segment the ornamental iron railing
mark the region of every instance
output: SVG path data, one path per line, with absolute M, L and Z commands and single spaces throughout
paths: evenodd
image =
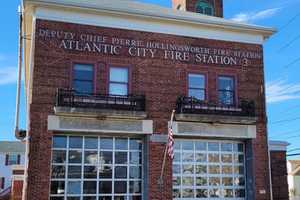
M 72 89 L 57 89 L 56 98 L 56 106 L 61 107 L 87 108 L 94 109 L 111 109 L 124 110 L 141 111 L 145 111 L 145 95 L 125 95 L 127 96 L 113 95 L 93 94 L 79 93 Z
M 254 101 L 245 100 L 241 100 L 238 105 L 226 105 L 210 103 L 206 101 L 199 100 L 193 97 L 184 97 L 182 96 L 177 99 L 176 106 L 176 111 L 179 115 L 180 113 L 185 114 L 204 114 L 219 115 L 240 116 L 251 117 L 255 117 L 255 105 Z

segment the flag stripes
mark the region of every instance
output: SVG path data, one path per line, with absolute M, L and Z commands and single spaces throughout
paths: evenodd
M 167 143 L 168 147 L 168 155 L 172 160 L 174 157 L 174 142 L 173 133 L 172 126 L 170 126 L 168 130 L 168 145 Z

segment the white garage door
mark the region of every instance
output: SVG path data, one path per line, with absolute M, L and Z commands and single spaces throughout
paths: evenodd
M 175 139 L 175 157 L 173 161 L 173 200 L 211 199 L 215 200 L 226 199 L 230 200 L 236 199 L 245 200 L 245 173 L 244 144 L 241 142 L 230 141 L 202 140 L 191 140 Z

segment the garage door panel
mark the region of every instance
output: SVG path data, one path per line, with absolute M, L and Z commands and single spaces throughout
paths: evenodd
M 245 199 L 245 167 L 244 142 L 219 140 L 221 141 L 209 140 L 193 140 L 175 139 L 175 156 L 173 162 L 173 199 L 177 200 L 200 199 L 213 199 L 217 200 L 224 199 Z

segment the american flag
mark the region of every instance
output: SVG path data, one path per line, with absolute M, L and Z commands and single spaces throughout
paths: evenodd
M 174 157 L 174 143 L 173 132 L 172 127 L 173 126 L 169 127 L 168 134 L 168 154 L 171 159 L 175 158 Z

